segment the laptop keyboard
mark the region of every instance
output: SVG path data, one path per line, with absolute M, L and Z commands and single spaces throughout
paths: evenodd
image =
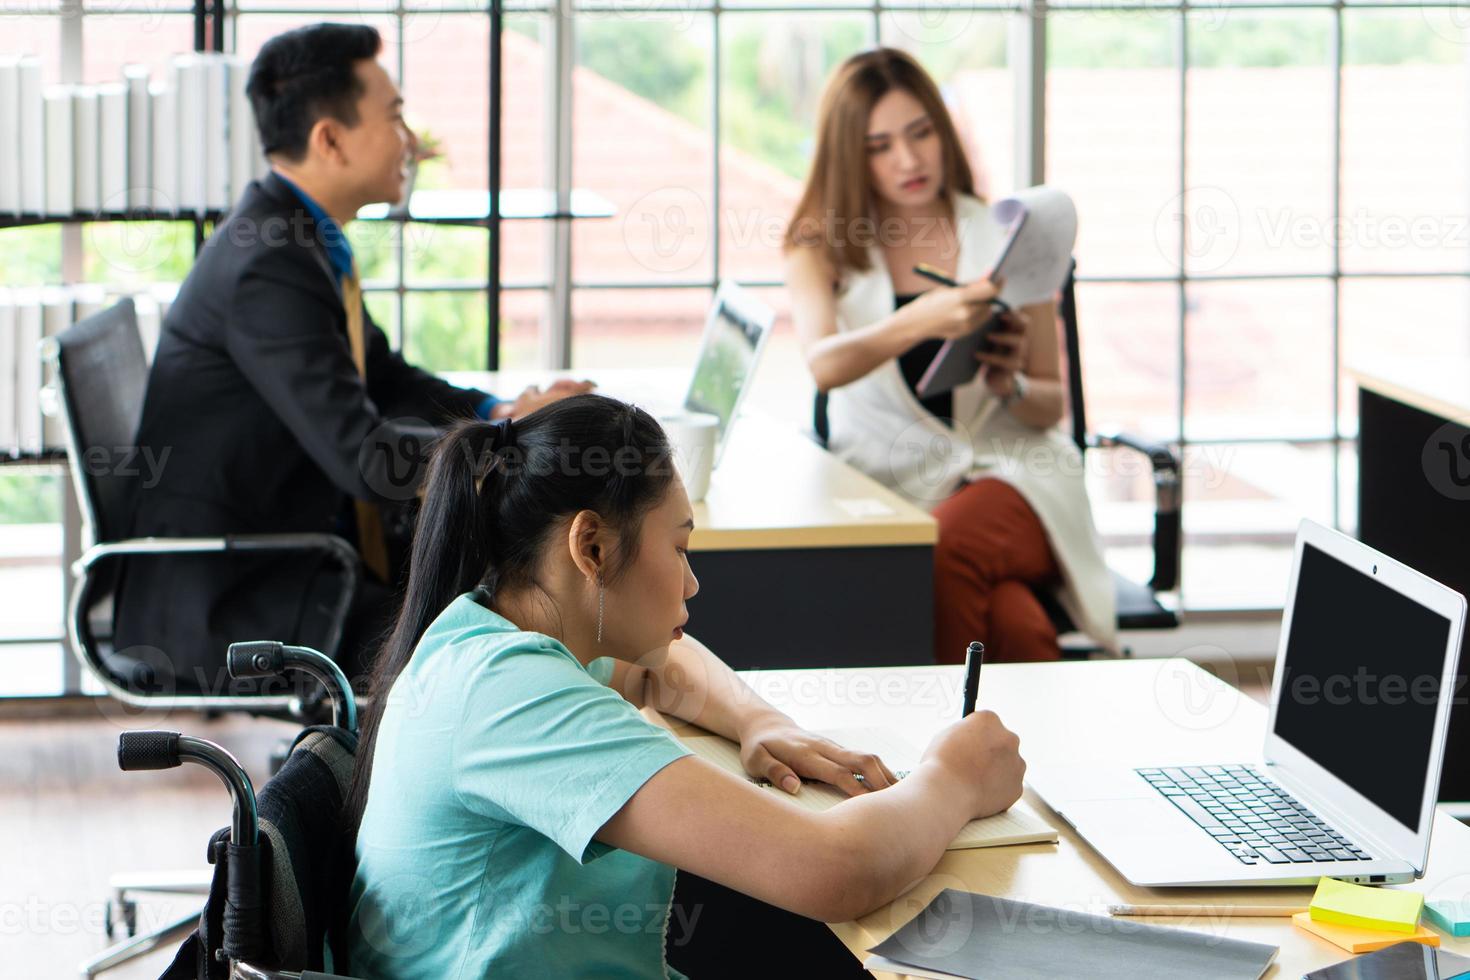
M 1244 864 L 1282 864 L 1321 861 L 1364 861 L 1373 859 L 1273 782 L 1245 764 L 1196 767 L 1136 769 L 1139 774 Z

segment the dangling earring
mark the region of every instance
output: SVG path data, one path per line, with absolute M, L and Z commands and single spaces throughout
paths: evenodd
M 598 576 L 598 589 L 599 587 L 598 599 L 597 641 L 600 645 L 602 641 L 605 601 L 605 591 L 602 573 L 600 570 Z

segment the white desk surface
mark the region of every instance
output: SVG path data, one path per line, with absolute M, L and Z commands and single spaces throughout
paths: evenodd
M 789 426 L 748 410 L 737 420 L 720 465 L 715 469 L 707 497 L 695 505 L 691 551 L 915 545 L 928 546 L 938 540 L 935 518 L 826 451 Z M 687 380 L 687 371 L 597 371 L 590 379 L 599 381 L 603 393 L 637 403 L 654 413 L 678 409 Z M 575 372 L 522 371 L 514 372 L 458 372 L 444 375 L 448 380 L 512 398 L 529 384 L 543 384 L 556 377 L 582 377 Z
M 1050 764 L 1160 765 L 1257 760 L 1267 719 L 1265 707 L 1185 660 L 1171 659 L 985 666 L 981 684 L 980 707 L 993 709 L 1021 737 L 1021 751 L 1033 771 Z M 1108 904 L 1309 904 L 1310 888 L 1146 889 L 1129 885 L 1028 789 L 1025 798 L 1059 830 L 1060 843 L 947 852 L 931 874 L 893 903 L 857 921 L 831 926 L 858 958 L 917 914 L 942 888 L 949 887 L 1105 915 Z M 763 696 L 807 728 L 820 729 L 882 726 L 896 732 L 920 749 L 933 734 L 960 714 L 961 667 L 894 667 L 742 672 L 742 676 Z M 1350 957 L 1348 952 L 1294 927 L 1287 918 L 1194 917 L 1138 920 L 1280 946 L 1280 951 L 1266 978 L 1294 978 Z M 1427 878 L 1404 887 L 1442 898 L 1470 893 L 1470 830 L 1441 811 L 1437 814 Z M 1443 938 L 1443 948 L 1470 955 L 1470 939 Z
M 1470 358 L 1453 356 L 1445 357 L 1406 356 L 1398 358 L 1382 358 L 1372 362 L 1351 365 L 1349 372 L 1360 387 L 1446 419 L 1470 426 Z

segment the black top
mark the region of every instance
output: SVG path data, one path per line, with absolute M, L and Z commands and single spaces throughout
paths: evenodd
M 917 387 L 928 367 L 943 345 L 943 340 L 931 338 L 920 342 L 899 356 L 898 363 L 906 384 L 918 397 Z M 952 425 L 953 407 L 952 392 L 947 391 L 928 398 L 919 398 L 924 408 L 941 420 Z M 895 295 L 895 309 L 900 308 L 918 297 L 921 293 Z

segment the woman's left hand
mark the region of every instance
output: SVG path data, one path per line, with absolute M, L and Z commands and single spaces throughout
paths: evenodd
M 800 787 L 799 777 L 826 782 L 853 796 L 895 784 L 898 778 L 876 755 L 850 750 L 801 728 L 785 716 L 775 716 L 757 720 L 741 733 L 740 750 L 743 765 L 750 775 L 764 778 L 789 793 L 795 793 Z M 862 774 L 861 782 L 853 774 Z
M 976 354 L 976 358 L 984 365 L 985 380 L 989 390 L 998 397 L 1008 397 L 1014 390 L 1014 375 L 1025 370 L 1029 352 L 1028 331 L 1028 321 L 1022 314 L 1013 311 L 1003 315 L 1008 329 L 991 334 L 989 339 L 994 348 L 991 353 L 981 352 Z

